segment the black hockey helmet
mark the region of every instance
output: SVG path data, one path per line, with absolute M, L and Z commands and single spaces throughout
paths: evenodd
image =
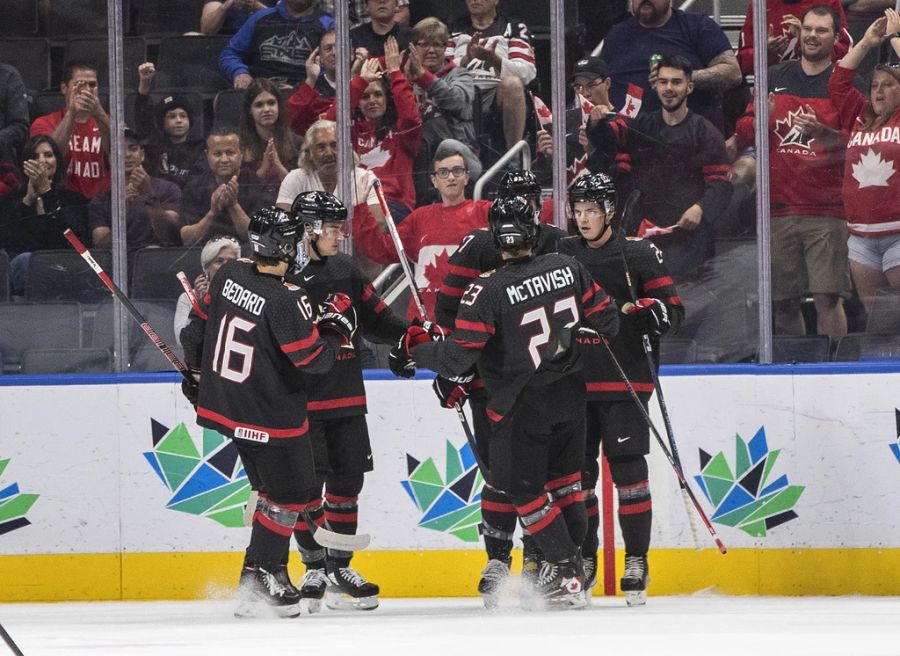
M 512 170 L 505 173 L 501 178 L 499 184 L 500 190 L 498 194 L 498 198 L 506 198 L 518 196 L 524 197 L 528 200 L 532 200 L 540 204 L 542 191 L 535 175 L 532 171 L 524 170 Z
M 617 192 L 612 179 L 604 173 L 596 173 L 579 176 L 572 184 L 568 192 L 568 200 L 573 209 L 576 202 L 594 202 L 607 213 L 616 209 Z
M 516 250 L 533 245 L 537 232 L 537 226 L 534 220 L 534 209 L 528 200 L 521 196 L 512 196 L 495 200 L 489 209 L 488 220 L 491 231 L 495 241 L 502 250 Z
M 274 206 L 261 208 L 251 217 L 248 230 L 252 251 L 256 255 L 293 263 L 296 252 L 297 241 L 302 237 L 302 230 L 303 224 L 290 213 Z
M 291 207 L 291 212 L 297 221 L 308 226 L 314 234 L 321 235 L 324 222 L 344 222 L 347 218 L 347 210 L 343 203 L 332 194 L 318 190 L 304 192 L 296 196 Z

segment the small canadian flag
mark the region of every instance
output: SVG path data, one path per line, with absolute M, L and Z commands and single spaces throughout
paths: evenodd
M 553 121 L 552 113 L 550 109 L 543 100 L 536 95 L 532 95 L 535 114 L 536 118 L 541 129 L 547 129 L 547 126 L 551 125 Z
M 630 82 L 627 86 L 625 105 L 621 113 L 622 114 L 627 117 L 632 118 L 637 115 L 640 110 L 642 103 L 642 99 L 644 91 L 643 88 Z
M 582 123 L 587 123 L 590 116 L 591 111 L 594 106 L 589 100 L 580 94 L 576 93 L 575 97 L 576 105 L 581 107 L 582 115 Z

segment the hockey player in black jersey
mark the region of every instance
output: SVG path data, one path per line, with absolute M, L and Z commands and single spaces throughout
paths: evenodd
M 575 334 L 582 322 L 601 335 L 616 334 L 619 311 L 582 266 L 572 259 L 558 254 L 532 255 L 537 233 L 533 209 L 525 199 L 516 197 L 496 200 L 489 213 L 490 229 L 503 258 L 501 268 L 480 275 L 465 289 L 450 338 L 437 342 L 422 328 L 413 325 L 394 350 L 445 377 L 464 375 L 476 364 L 487 394 L 486 413 L 492 426 L 489 448 L 490 471 L 487 476 L 493 488 L 503 492 L 513 505 L 526 530 L 542 550 L 546 560 L 535 580 L 538 589 L 551 604 L 578 606 L 585 604 L 580 549 L 587 526 L 580 483 L 584 454 L 584 386 Z
M 326 373 L 307 375 L 309 431 L 315 457 L 318 498 L 313 498 L 310 516 L 313 521 L 326 522 L 331 530 L 341 533 L 356 534 L 359 497 L 366 472 L 373 470 L 373 462 L 366 420 L 367 409 L 361 362 L 355 349 L 341 349 L 333 368 Z M 348 296 L 357 314 L 360 327 L 368 339 L 393 345 L 404 334 L 407 324 L 386 306 L 352 257 L 338 251 L 346 230 L 347 209 L 335 196 L 322 191 L 310 191 L 297 195 L 290 212 L 308 227 L 296 261 L 286 279 L 306 289 L 314 306 L 324 302 L 330 293 L 341 292 Z M 319 611 L 322 598 L 330 608 L 375 609 L 378 604 L 378 586 L 367 581 L 349 565 L 354 553 L 320 548 L 309 551 L 300 546 L 300 551 L 306 570 L 300 589 L 309 611 Z M 353 337 L 353 345 L 358 345 L 361 336 L 358 331 Z M 324 484 L 324 505 L 321 496 Z
M 449 260 L 449 271 L 437 295 L 434 319 L 442 326 L 449 328 L 453 327 L 463 293 L 473 279 L 482 273 L 496 269 L 502 265 L 501 251 L 489 229 L 478 229 L 468 234 Z M 488 560 L 478 587 L 489 607 L 496 603 L 495 594 L 509 575 L 509 567 L 517 518 L 515 507 L 502 493 L 488 484 L 484 487 L 481 498 L 482 528 Z M 539 222 L 541 187 L 532 171 L 517 170 L 508 172 L 501 178 L 499 198 L 522 196 L 532 206 L 535 234 L 532 252 L 537 255 L 556 251 L 557 242 L 567 234 L 556 227 Z M 456 387 L 458 397 L 470 399 L 478 450 L 483 460 L 489 464 L 489 438 L 492 423 L 487 419 L 483 381 L 476 377 L 469 386 L 452 386 L 438 377 L 435 386 Z M 526 532 L 523 536 L 524 551 L 523 575 L 529 578 L 537 574 L 541 556 Z
M 255 615 L 260 605 L 267 605 L 282 617 L 300 614 L 300 593 L 276 575 L 293 533 L 299 541 L 310 539 L 299 530 L 301 514 L 307 511 L 315 481 L 313 455 L 308 433 L 307 398 L 304 374 L 328 372 L 342 348 L 350 344 L 356 321 L 348 298 L 342 294 L 330 296 L 318 321 L 307 293 L 282 278 L 293 261 L 303 225 L 294 217 L 276 208 L 266 208 L 253 215 L 248 230 L 255 260 L 232 260 L 221 267 L 204 298 L 205 312 L 195 314 L 180 335 L 188 365 L 202 372 L 196 398 L 197 422 L 233 439 L 252 487 L 260 493 L 253 519 L 251 536 L 239 582 L 237 616 Z
M 610 340 L 611 348 L 646 408 L 654 387 L 642 344 L 643 334 L 649 335 L 653 349 L 658 355 L 659 337 L 679 325 L 684 315 L 683 306 L 664 264 L 661 251 L 649 240 L 624 238 L 612 227 L 616 208 L 616 189 L 611 179 L 601 172 L 579 178 L 569 190 L 569 200 L 579 235 L 560 240 L 559 253 L 571 255 L 583 265 L 623 310 L 619 333 Z M 588 519 L 588 531 L 582 548 L 588 589 L 596 582 L 599 520 L 598 501 L 594 490 L 598 479 L 600 442 L 607 458 L 619 501 L 618 516 L 626 551 L 624 575 L 620 583 L 630 605 L 644 604 L 648 579 L 647 555 L 650 541 L 651 517 L 651 499 L 645 455 L 649 452 L 649 428 L 641 412 L 635 405 L 606 349 L 597 338 L 580 337 L 584 361 L 587 396 L 587 424 L 585 469 L 582 476 Z M 638 301 L 632 304 L 623 257 L 627 265 Z

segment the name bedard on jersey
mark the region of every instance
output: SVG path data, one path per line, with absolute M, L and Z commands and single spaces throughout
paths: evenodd
M 576 283 L 574 275 L 569 267 L 565 266 L 524 280 L 520 283 L 507 286 L 506 291 L 510 304 L 515 305 L 546 293 L 572 286 Z
M 265 298 L 245 288 L 230 278 L 228 278 L 223 288 L 222 297 L 256 316 L 260 316 L 266 302 Z

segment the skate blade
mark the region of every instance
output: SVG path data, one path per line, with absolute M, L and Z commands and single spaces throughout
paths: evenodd
M 274 617 L 283 618 L 296 618 L 302 613 L 301 608 L 299 603 L 286 606 L 273 606 L 261 601 L 241 600 L 234 611 L 234 617 L 240 619 L 247 619 L 270 618 Z
M 500 604 L 500 599 L 498 594 L 482 594 L 483 604 L 486 610 L 494 610 L 498 608 Z
M 642 591 L 631 591 L 625 592 L 626 603 L 629 607 L 646 605 L 647 595 L 645 590 Z
M 376 596 L 355 598 L 342 593 L 327 592 L 325 596 L 325 606 L 332 610 L 360 610 L 367 611 L 376 609 L 380 603 Z
M 300 603 L 302 611 L 308 614 L 315 614 L 320 612 L 322 607 L 322 600 L 314 598 L 303 598 Z

